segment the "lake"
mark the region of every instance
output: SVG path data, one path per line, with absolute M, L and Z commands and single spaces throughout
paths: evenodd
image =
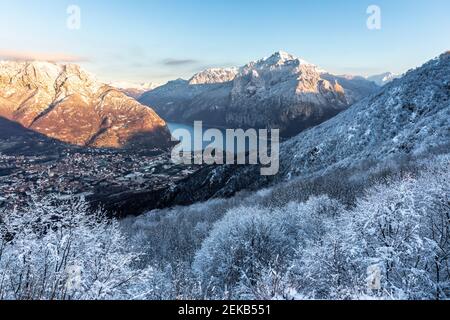
M 191 141 L 182 141 L 183 150 L 188 152 L 204 150 L 211 142 L 209 141 L 203 142 L 202 149 L 200 150 L 193 150 L 194 142 L 194 127 L 192 123 L 192 125 L 170 122 L 167 123 L 169 129 L 171 133 L 178 129 L 184 129 L 190 132 L 191 136 Z M 234 149 L 233 146 L 227 147 L 225 139 L 226 130 L 222 128 L 214 128 L 203 126 L 203 133 L 209 129 L 216 129 L 220 130 L 223 134 L 224 140 L 224 148 L 222 148 L 228 152 L 235 153 L 240 153 L 246 151 L 246 147 L 248 150 L 248 141 L 245 146 L 238 146 Z

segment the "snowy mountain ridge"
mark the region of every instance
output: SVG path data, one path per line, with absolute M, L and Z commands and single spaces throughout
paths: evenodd
M 350 79 L 330 74 L 314 65 L 280 50 L 269 57 L 251 62 L 239 68 L 209 69 L 194 75 L 189 81 L 183 80 L 172 81 L 165 85 L 144 94 L 139 98 L 140 102 L 154 107 L 156 111 L 169 121 L 191 123 L 196 120 L 202 120 L 210 125 L 233 127 L 279 128 L 284 136 L 292 136 L 335 115 L 362 98 L 379 89 L 375 84 L 362 78 Z
M 155 89 L 161 86 L 163 84 L 151 82 L 138 83 L 132 82 L 122 81 L 120 82 L 110 82 L 109 85 L 118 89 L 127 95 L 128 96 L 137 99 L 144 93 Z
M 206 84 L 223 83 L 233 81 L 238 73 L 238 68 L 210 68 L 196 74 L 189 80 L 189 84 L 192 85 Z
M 162 84 L 163 83 L 149 82 L 139 82 L 141 83 L 135 82 L 121 81 L 118 81 L 114 82 L 110 82 L 109 85 L 116 88 L 121 89 L 134 89 L 138 90 L 149 91 L 161 86 Z

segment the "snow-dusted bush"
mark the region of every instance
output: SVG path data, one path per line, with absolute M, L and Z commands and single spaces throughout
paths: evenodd
M 382 276 L 380 292 L 376 293 L 393 297 L 404 298 L 408 294 L 415 297 L 414 288 L 423 286 L 423 267 L 421 263 L 423 252 L 423 239 L 420 233 L 423 223 L 420 208 L 416 207 L 417 196 L 413 193 L 417 181 L 410 179 L 376 187 L 370 190 L 365 198 L 359 201 L 358 205 L 352 213 L 351 222 L 352 227 L 348 236 L 348 241 L 353 242 L 354 258 L 361 268 L 360 273 L 371 266 L 377 266 L 381 271 Z
M 162 268 L 169 264 L 181 262 L 191 263 L 196 251 L 200 248 L 203 241 L 208 235 L 214 223 L 222 217 L 233 206 L 230 201 L 218 199 L 185 207 L 177 207 L 159 210 L 154 210 L 139 217 L 131 217 L 124 219 L 121 223 L 123 229 L 134 245 L 141 248 L 145 253 L 142 262 L 147 263 L 155 264 Z
M 220 297 L 235 297 L 234 286 L 243 279 L 247 279 L 250 283 L 255 284 L 264 266 L 276 269 L 286 265 L 286 259 L 291 254 L 292 248 L 290 241 L 283 230 L 283 226 L 271 222 L 270 214 L 262 209 L 248 207 L 232 211 L 216 224 L 209 237 L 205 240 L 201 249 L 197 254 L 194 264 L 194 269 L 200 274 L 203 279 L 205 290 L 210 290 L 212 294 L 216 294 Z
M 449 299 L 450 293 L 450 155 L 442 155 L 417 160 L 414 165 L 388 166 L 389 171 L 382 168 L 371 173 L 380 178 L 379 183 L 373 186 L 373 180 L 367 183 L 368 188 L 361 197 L 362 181 L 369 176 L 361 170 L 355 175 L 340 174 L 327 186 L 325 179 L 316 180 L 317 184 L 309 185 L 296 181 L 249 195 L 238 195 L 231 199 L 221 199 L 195 205 L 154 211 L 137 218 L 129 218 L 121 222 L 105 218 L 100 212 L 92 213 L 82 199 L 60 199 L 54 195 L 39 200 L 34 196 L 27 210 L 0 212 L 0 299 L 291 299 L 307 298 L 320 299 Z M 344 177 L 345 190 L 340 196 L 338 190 L 329 196 L 317 196 L 321 191 L 339 188 L 339 177 Z M 409 176 L 405 168 L 422 168 Z M 360 196 L 348 202 L 354 192 Z M 400 174 L 383 174 L 398 170 Z
M 28 209 L 23 211 L 9 211 L 1 212 L 0 225 L 0 299 L 31 299 L 35 300 L 64 299 L 114 299 L 131 298 L 145 293 L 149 289 L 141 286 L 150 275 L 148 271 L 134 269 L 133 264 L 138 260 L 139 255 L 128 250 L 125 237 L 121 234 L 118 223 L 114 220 L 107 219 L 99 212 L 91 213 L 86 203 L 81 199 L 60 200 L 53 196 L 38 200 L 33 196 Z
M 288 282 L 292 259 L 297 255 L 297 250 L 310 241 L 318 241 L 326 232 L 324 223 L 327 219 L 339 214 L 343 207 L 336 201 L 324 196 L 314 198 L 303 204 L 291 203 L 283 208 L 273 210 L 254 207 L 244 207 L 232 210 L 219 222 L 215 225 L 209 237 L 205 240 L 201 249 L 197 254 L 194 264 L 194 269 L 200 276 L 207 294 L 221 298 L 225 297 L 266 299 L 280 297 L 285 297 L 292 288 Z

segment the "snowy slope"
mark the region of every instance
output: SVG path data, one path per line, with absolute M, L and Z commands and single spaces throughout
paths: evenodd
M 161 86 L 163 84 L 150 82 L 142 83 L 138 83 L 122 81 L 118 81 L 120 82 L 113 82 L 109 83 L 109 85 L 118 89 L 127 95 L 135 99 L 137 99 L 144 93 L 155 89 Z
M 361 101 L 334 118 L 316 127 L 302 133 L 284 144 L 281 149 L 282 159 L 282 172 L 284 176 L 301 175 L 310 174 L 324 170 L 334 170 L 340 167 L 347 168 L 366 160 L 381 161 L 400 154 L 410 154 L 415 155 L 426 152 L 432 148 L 450 143 L 450 54 L 446 53 L 427 63 L 420 68 L 410 71 L 402 77 L 385 86 L 382 91 Z

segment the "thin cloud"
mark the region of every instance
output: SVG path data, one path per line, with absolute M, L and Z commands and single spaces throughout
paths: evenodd
M 79 56 L 62 53 L 43 53 L 23 51 L 5 50 L 0 50 L 0 59 L 4 60 L 21 61 L 39 61 L 58 62 L 75 63 L 88 61 L 88 59 Z
M 193 59 L 167 59 L 163 61 L 163 64 L 167 66 L 175 66 L 192 65 L 198 63 L 198 61 Z

